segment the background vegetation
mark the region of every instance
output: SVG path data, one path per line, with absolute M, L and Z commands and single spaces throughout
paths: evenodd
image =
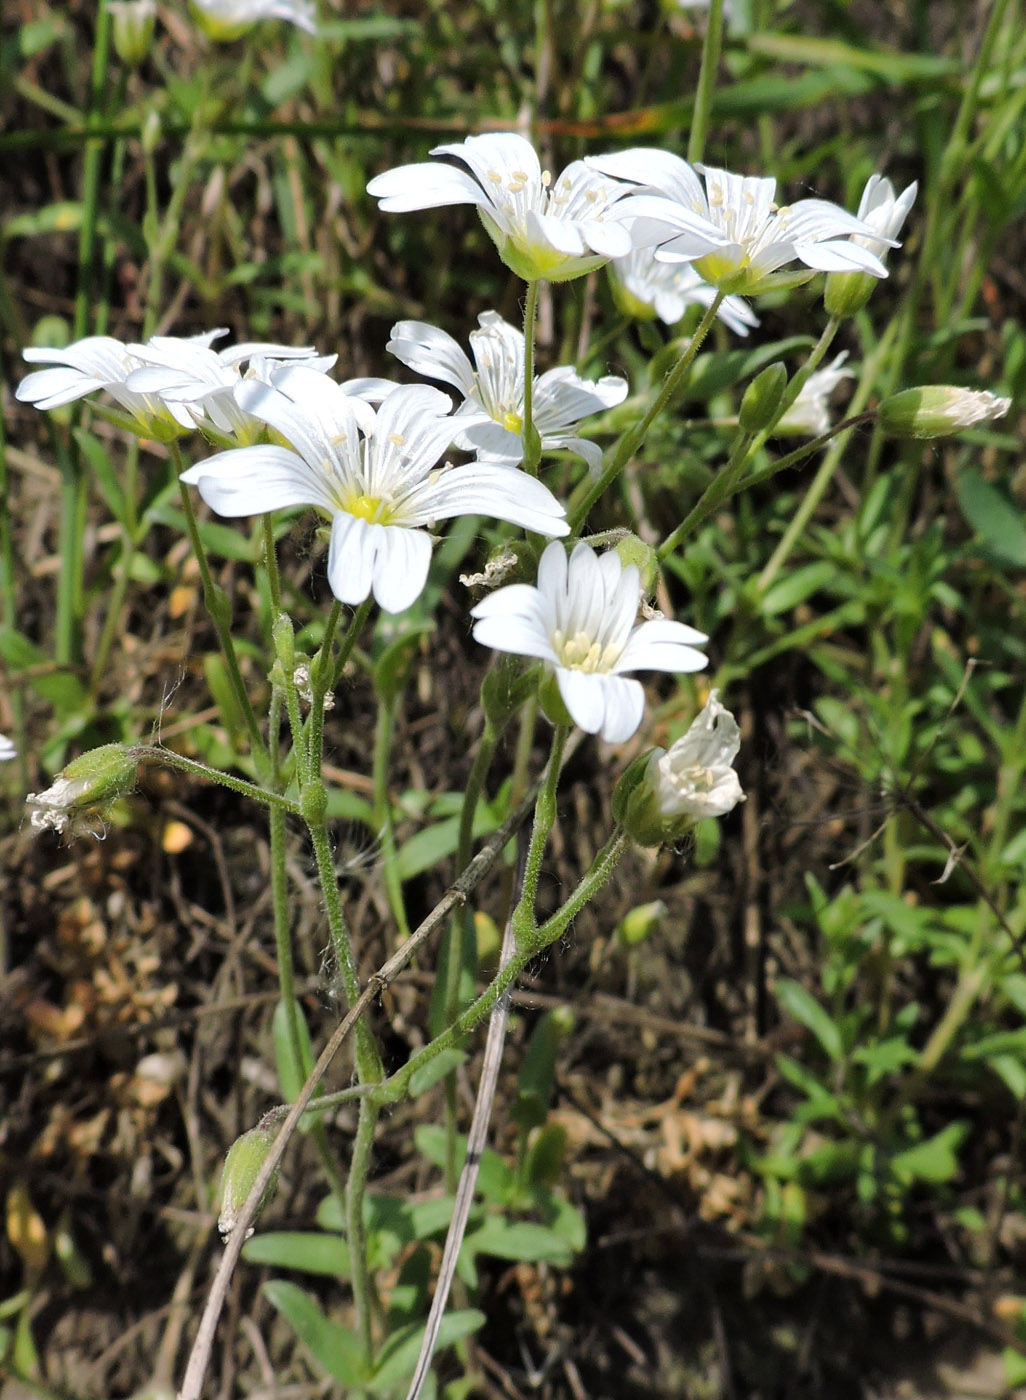
M 665 571 L 662 602 L 712 637 L 710 678 L 742 722 L 744 807 L 685 851 L 632 855 L 609 890 L 520 987 L 494 1124 L 493 1200 L 514 1216 L 527 1182 L 567 1207 L 547 1241 L 482 1243 L 471 1293 L 487 1324 L 441 1367 L 454 1396 L 864 1396 L 899 1378 L 999 1395 L 1026 1377 L 1026 1187 L 1022 1164 L 1026 1058 L 1026 538 L 1020 458 L 1026 387 L 1026 24 L 1019 4 L 736 1 L 717 78 L 705 159 L 853 207 L 873 170 L 921 188 L 889 277 L 837 342 L 851 357 L 850 412 L 903 385 L 955 382 L 1013 397 L 1006 420 L 948 443 L 887 443 L 869 426 L 842 433 L 817 459 L 735 499 Z M 222 791 L 151 773 L 99 842 L 34 838 L 21 822 L 21 797 L 91 744 L 150 737 L 217 763 L 237 719 L 158 444 L 142 453 L 88 407 L 42 415 L 14 401 L 22 348 L 104 331 L 125 340 L 212 329 L 338 351 L 337 376 L 396 373 L 383 345 L 401 316 L 439 323 L 463 341 L 483 308 L 518 321 L 520 290 L 468 209 L 389 217 L 364 193 L 367 179 L 450 138 L 526 122 L 555 169 L 580 154 L 646 143 L 685 153 L 702 46 L 702 12 L 646 3 L 323 4 L 319 39 L 265 24 L 232 45 L 211 46 L 183 8 L 167 3 L 138 69 L 97 42 L 95 5 L 16 0 L 4 7 L 0 75 L 0 317 L 3 376 L 0 537 L 0 724 L 21 755 L 5 768 L 0 1164 L 8 1208 L 0 1252 L 0 1348 L 7 1396 L 163 1395 L 172 1390 L 212 1266 L 215 1185 L 226 1146 L 278 1099 L 267 855 L 256 809 Z M 411 912 L 426 912 L 447 885 L 486 657 L 470 644 L 460 572 L 481 566 L 475 530 L 457 529 L 443 555 L 423 633 L 400 667 L 388 798 Z M 662 537 L 682 518 L 718 460 L 715 421 L 734 413 L 751 371 L 777 357 L 795 366 L 824 318 L 816 284 L 759 300 L 762 327 L 745 343 L 721 329 L 694 374 L 684 411 L 652 435 L 601 523 Z M 286 1320 L 283 1278 L 344 1319 L 346 1287 L 253 1254 L 236 1279 L 215 1378 L 219 1393 L 324 1394 L 324 1365 Z M 326 721 L 339 844 L 365 972 L 394 948 L 368 763 L 374 712 L 372 679 L 358 667 Z M 621 320 L 600 274 L 558 289 L 542 303 L 541 360 L 626 376 L 640 395 L 666 331 Z M 580 748 L 563 798 L 551 896 L 580 875 L 605 837 L 611 784 L 635 749 L 601 752 Z M 431 1201 L 438 1087 L 396 1109 L 379 1138 L 373 1190 L 380 1201 Z M 308 851 L 296 834 L 291 863 L 304 1011 L 319 1045 L 338 1015 Z M 282 521 L 291 606 L 315 643 L 327 595 L 322 544 L 308 512 Z M 376 1018 L 394 1065 L 425 1037 L 435 966 L 430 955 L 392 988 Z M 316 1152 L 307 1138 L 292 1150 L 265 1228 L 327 1231 Z M 255 535 L 208 520 L 204 535 L 242 630 L 267 604 L 252 588 Z M 380 1206 L 381 1288 L 423 1288 L 441 1233 L 399 1225 Z M 660 678 L 645 742 L 678 734 L 699 690 Z M 477 931 L 486 966 L 502 904 L 497 887 L 481 895 Z M 341 1108 L 329 1132 L 343 1157 L 354 1117 Z

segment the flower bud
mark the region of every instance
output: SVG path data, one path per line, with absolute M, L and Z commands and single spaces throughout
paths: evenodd
M 656 749 L 644 760 L 641 774 L 633 779 L 632 789 L 618 805 L 614 794 L 614 815 L 638 844 L 649 846 L 671 843 L 684 835 L 697 819 L 724 816 L 745 798 L 732 765 L 740 746 L 740 735 L 735 719 L 720 703 L 715 689 L 685 735 L 667 751 Z
M 112 34 L 115 50 L 123 62 L 132 67 L 139 66 L 150 50 L 155 25 L 156 11 L 156 0 L 108 0 L 107 10 L 112 19 Z
M 69 826 L 93 815 L 103 816 L 106 809 L 118 799 L 129 794 L 136 785 L 137 761 L 130 750 L 119 744 L 111 744 L 90 751 L 69 763 L 48 790 L 37 794 L 27 794 L 26 803 L 31 812 L 31 825 L 38 830 L 52 829 L 63 833 Z
M 615 552 L 625 567 L 631 565 L 635 566 L 639 571 L 642 595 L 648 597 L 655 587 L 659 574 L 658 552 L 635 534 L 627 532 L 615 543 Z
M 667 905 L 660 899 L 633 908 L 618 924 L 614 934 L 617 940 L 623 947 L 633 947 L 643 942 L 656 930 L 668 911 Z
M 826 277 L 824 292 L 824 308 L 829 316 L 840 319 L 852 317 L 867 304 L 879 280 L 866 273 L 858 272 L 832 273 Z
M 987 391 L 976 391 L 956 386 L 939 385 L 915 387 L 892 395 L 881 403 L 878 412 L 880 426 L 887 433 L 901 438 L 929 439 L 954 435 L 970 427 L 1005 416 L 1011 406 L 1011 399 L 998 397 Z
M 788 378 L 785 366 L 779 362 L 775 362 L 759 373 L 746 389 L 739 411 L 739 424 L 744 432 L 753 435 L 768 427 L 777 412 Z
M 256 1127 L 242 1134 L 231 1146 L 226 1156 L 222 1173 L 218 1227 L 223 1241 L 227 1242 L 237 1225 L 238 1217 L 277 1136 L 279 1112 L 273 1111 L 264 1117 Z M 257 1216 L 272 1197 L 277 1184 L 277 1169 L 268 1183 L 257 1208 Z M 252 1224 L 247 1231 L 247 1239 L 253 1232 Z

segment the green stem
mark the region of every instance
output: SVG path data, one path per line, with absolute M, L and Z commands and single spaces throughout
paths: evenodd
M 385 885 L 390 909 L 397 926 L 399 943 L 409 938 L 410 930 L 397 863 L 398 856 L 395 840 L 388 784 L 389 763 L 400 696 L 398 693 L 388 698 L 379 697 L 375 729 L 372 769 L 374 824 L 381 844 Z
M 375 1129 L 380 1109 L 373 1096 L 368 1095 L 360 1099 L 358 1121 L 349 1170 L 346 1206 L 347 1230 L 357 1334 L 368 1362 L 373 1363 L 374 1351 L 372 1323 L 372 1291 L 367 1259 L 367 1244 L 363 1213 L 365 1192 L 372 1154 Z
M 556 797 L 563 755 L 570 732 L 570 726 L 557 725 L 554 730 L 548 768 L 535 807 L 534 823 L 526 860 L 521 898 L 513 914 L 512 923 L 515 940 L 518 947 L 525 946 L 537 931 L 535 907 L 542 863 L 548 839 L 556 818 Z
M 874 415 L 862 412 L 876 380 L 879 367 L 889 349 L 895 323 L 892 322 L 873 355 L 866 359 L 858 388 L 852 400 L 846 420 L 810 446 L 814 450 L 832 435 L 834 441 L 777 546 L 757 580 L 760 593 L 767 591 L 810 521 L 834 475 L 849 441 L 852 428 L 857 424 L 873 421 Z
M 442 958 L 445 970 L 443 1025 L 450 1026 L 459 1014 L 461 985 L 465 974 L 473 975 L 475 962 L 473 913 L 467 905 L 455 913 L 448 926 Z M 466 869 L 470 862 L 474 819 L 499 735 L 491 722 L 486 722 L 467 783 L 461 809 L 457 853 L 457 870 Z M 459 1174 L 457 1162 L 457 1138 L 458 1134 L 456 1080 L 455 1071 L 445 1077 L 446 1152 L 444 1166 L 446 1190 L 455 1191 Z
M 335 659 L 330 685 L 326 689 L 335 689 L 342 678 L 344 670 L 369 614 L 373 604 L 372 598 L 367 598 L 357 609 L 340 646 L 339 654 Z
M 158 746 L 136 745 L 129 749 L 130 754 L 140 762 L 151 762 L 210 780 L 270 808 L 279 808 L 282 812 L 299 816 L 301 812 L 299 805 L 283 795 L 263 788 L 228 773 L 213 768 L 170 749 Z
M 721 47 L 723 23 L 723 0 L 711 0 L 706 15 L 706 25 L 700 73 L 696 93 L 687 153 L 687 161 L 693 165 L 702 159 L 707 135 Z
M 201 575 L 205 604 L 215 626 L 228 671 L 230 683 L 248 729 L 254 760 L 259 768 L 267 768 L 267 752 L 251 702 L 242 677 L 230 629 L 230 604 L 226 593 L 213 580 L 199 530 L 188 486 L 179 480 L 182 504 L 189 536 Z M 180 450 L 176 441 L 171 441 L 170 450 L 174 468 L 179 478 L 185 469 Z
M 378 1087 L 373 1097 L 380 1106 L 395 1104 L 405 1096 L 413 1077 L 443 1051 L 459 1044 L 491 1011 L 496 1004 L 511 988 L 519 975 L 535 956 L 562 936 L 572 920 L 610 877 L 618 862 L 631 843 L 629 836 L 618 828 L 596 858 L 591 868 L 571 897 L 540 927 L 535 929 L 523 947 L 519 946 L 509 962 L 488 987 L 450 1026 Z
M 655 397 L 639 423 L 625 432 L 618 443 L 610 450 L 609 460 L 596 480 L 587 482 L 579 499 L 572 500 L 568 514 L 572 532 L 577 532 L 593 506 L 615 480 L 643 443 L 652 424 L 665 408 L 671 407 L 677 394 L 683 387 L 697 353 L 713 325 L 725 294 L 718 291 L 714 300 L 707 310 L 678 362 L 668 374 Z
M 534 423 L 533 409 L 535 331 L 539 288 L 538 281 L 527 282 L 524 323 L 524 374 L 523 425 L 522 429 L 524 446 L 523 468 L 532 476 L 538 475 L 541 452 L 541 440 Z
M 304 816 L 312 843 L 327 914 L 332 945 L 343 984 L 347 1007 L 354 1006 L 360 994 L 360 985 L 349 931 L 342 907 L 324 810 L 326 792 L 320 778 L 312 778 L 306 785 L 303 794 Z M 361 1020 L 357 1027 L 355 1058 L 359 1083 L 379 1082 L 383 1073 L 380 1058 L 372 1036 L 365 1022 Z
M 681 524 L 664 541 L 658 552 L 660 560 L 664 560 L 709 514 L 738 490 L 741 483 L 747 486 L 764 477 L 785 469 L 816 450 L 840 431 L 838 426 L 772 465 L 770 471 L 746 477 L 745 473 L 752 458 L 772 435 L 773 429 L 792 405 L 806 382 L 824 356 L 839 328 L 840 320 L 831 318 L 805 363 L 796 373 L 787 386 L 771 423 L 756 436 L 739 438 L 726 466 L 710 484 Z
M 333 670 L 332 653 L 334 638 L 342 613 L 342 604 L 333 599 L 321 645 L 310 667 L 311 707 L 307 722 L 307 742 L 311 771 L 320 775 L 323 759 L 323 734 L 325 702 Z

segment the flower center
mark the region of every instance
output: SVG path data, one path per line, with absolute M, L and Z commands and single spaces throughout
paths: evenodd
M 508 410 L 503 412 L 499 420 L 504 428 L 513 433 L 518 435 L 522 433 L 523 427 L 523 420 L 520 414 L 512 410 Z
M 619 655 L 619 649 L 610 643 L 604 647 L 583 630 L 578 631 L 570 637 L 565 636 L 562 629 L 556 629 L 551 638 L 553 648 L 565 668 L 591 673 L 611 671 Z
M 344 509 L 350 514 L 371 523 L 387 524 L 391 518 L 392 512 L 390 506 L 379 497 L 369 495 L 364 492 L 350 496 L 344 503 Z

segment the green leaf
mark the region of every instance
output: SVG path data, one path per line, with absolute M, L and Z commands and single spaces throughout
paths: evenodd
M 573 1251 L 565 1237 L 550 1227 L 530 1221 L 512 1221 L 501 1215 L 494 1214 L 487 1217 L 479 1228 L 466 1236 L 463 1247 L 473 1252 L 513 1261 L 548 1262 L 561 1267 L 568 1267 L 572 1261 Z
M 376 1395 L 385 1392 L 409 1378 L 415 1368 L 426 1328 L 426 1324 L 414 1324 L 400 1329 L 389 1337 L 382 1348 L 378 1363 L 368 1388 Z M 435 1353 L 481 1329 L 486 1320 L 485 1315 L 473 1308 L 446 1313 L 439 1330 Z
M 838 578 L 838 566 L 829 560 L 820 560 L 794 570 L 786 575 L 780 582 L 771 587 L 762 600 L 761 607 L 766 616 L 774 616 L 792 609 L 831 583 L 836 583 Z
M 272 1032 L 279 1080 L 284 1101 L 294 1103 L 314 1066 L 314 1058 L 309 1030 L 299 1001 L 293 1002 L 299 1045 L 299 1058 L 298 1062 L 289 1028 L 289 1020 L 285 1000 L 279 1000 L 275 1008 L 272 1021 Z
M 1022 512 L 1009 496 L 995 486 L 987 482 L 974 470 L 965 470 L 959 477 L 956 488 L 958 503 L 967 522 L 982 539 L 986 549 L 996 562 L 1021 568 L 1026 566 L 1026 527 Z
M 789 979 L 778 979 L 775 985 L 775 994 L 784 1012 L 812 1033 L 830 1059 L 836 1062 L 842 1058 L 843 1048 L 839 1029 L 822 1005 L 800 984 Z
M 511 1169 L 503 1159 L 490 1149 L 485 1149 L 482 1156 L 476 1188 L 483 1198 L 502 1205 L 515 1197 L 516 1191 L 516 1180 Z M 421 1124 L 415 1130 L 415 1141 L 418 1151 L 439 1168 L 444 1167 L 446 1159 L 446 1141 L 445 1130 L 441 1125 Z M 461 1135 L 457 1141 L 456 1166 L 461 1170 L 466 1154 L 467 1138 Z
M 52 705 L 61 719 L 71 714 L 90 713 L 88 693 L 82 682 L 72 673 L 61 670 L 52 659 L 20 633 L 9 627 L 0 627 L 0 658 L 12 672 L 29 672 L 27 679 L 33 690 Z
M 199 520 L 198 527 L 201 540 L 208 554 L 212 556 L 242 562 L 253 563 L 257 553 L 252 535 L 247 535 L 237 528 L 222 525 L 213 520 Z M 188 532 L 185 517 L 181 509 L 166 503 L 154 505 L 147 513 L 149 519 L 174 529 L 183 536 Z
M 296 1270 L 316 1275 L 343 1278 L 351 1277 L 351 1261 L 347 1242 L 337 1234 L 310 1232 L 271 1232 L 255 1235 L 244 1244 L 242 1254 L 248 1262 Z
M 409 1085 L 409 1095 L 414 1098 L 424 1093 L 444 1078 L 466 1060 L 466 1053 L 453 1047 L 440 1052 L 421 1069 L 412 1076 Z
M 952 1181 L 958 1170 L 957 1151 L 969 1133 L 970 1124 L 964 1120 L 951 1123 L 931 1138 L 893 1156 L 890 1160 L 890 1168 L 893 1175 L 905 1184 L 922 1181 L 937 1185 Z
M 273 1279 L 264 1285 L 264 1294 L 280 1314 L 286 1319 L 322 1369 L 342 1384 L 352 1388 L 363 1387 L 370 1378 L 370 1368 L 360 1343 L 354 1334 L 325 1316 L 314 1298 L 292 1283 Z
M 72 433 L 85 461 L 103 496 L 104 500 L 114 519 L 126 529 L 130 524 L 123 490 L 107 449 L 99 439 L 81 427 L 76 427 Z

